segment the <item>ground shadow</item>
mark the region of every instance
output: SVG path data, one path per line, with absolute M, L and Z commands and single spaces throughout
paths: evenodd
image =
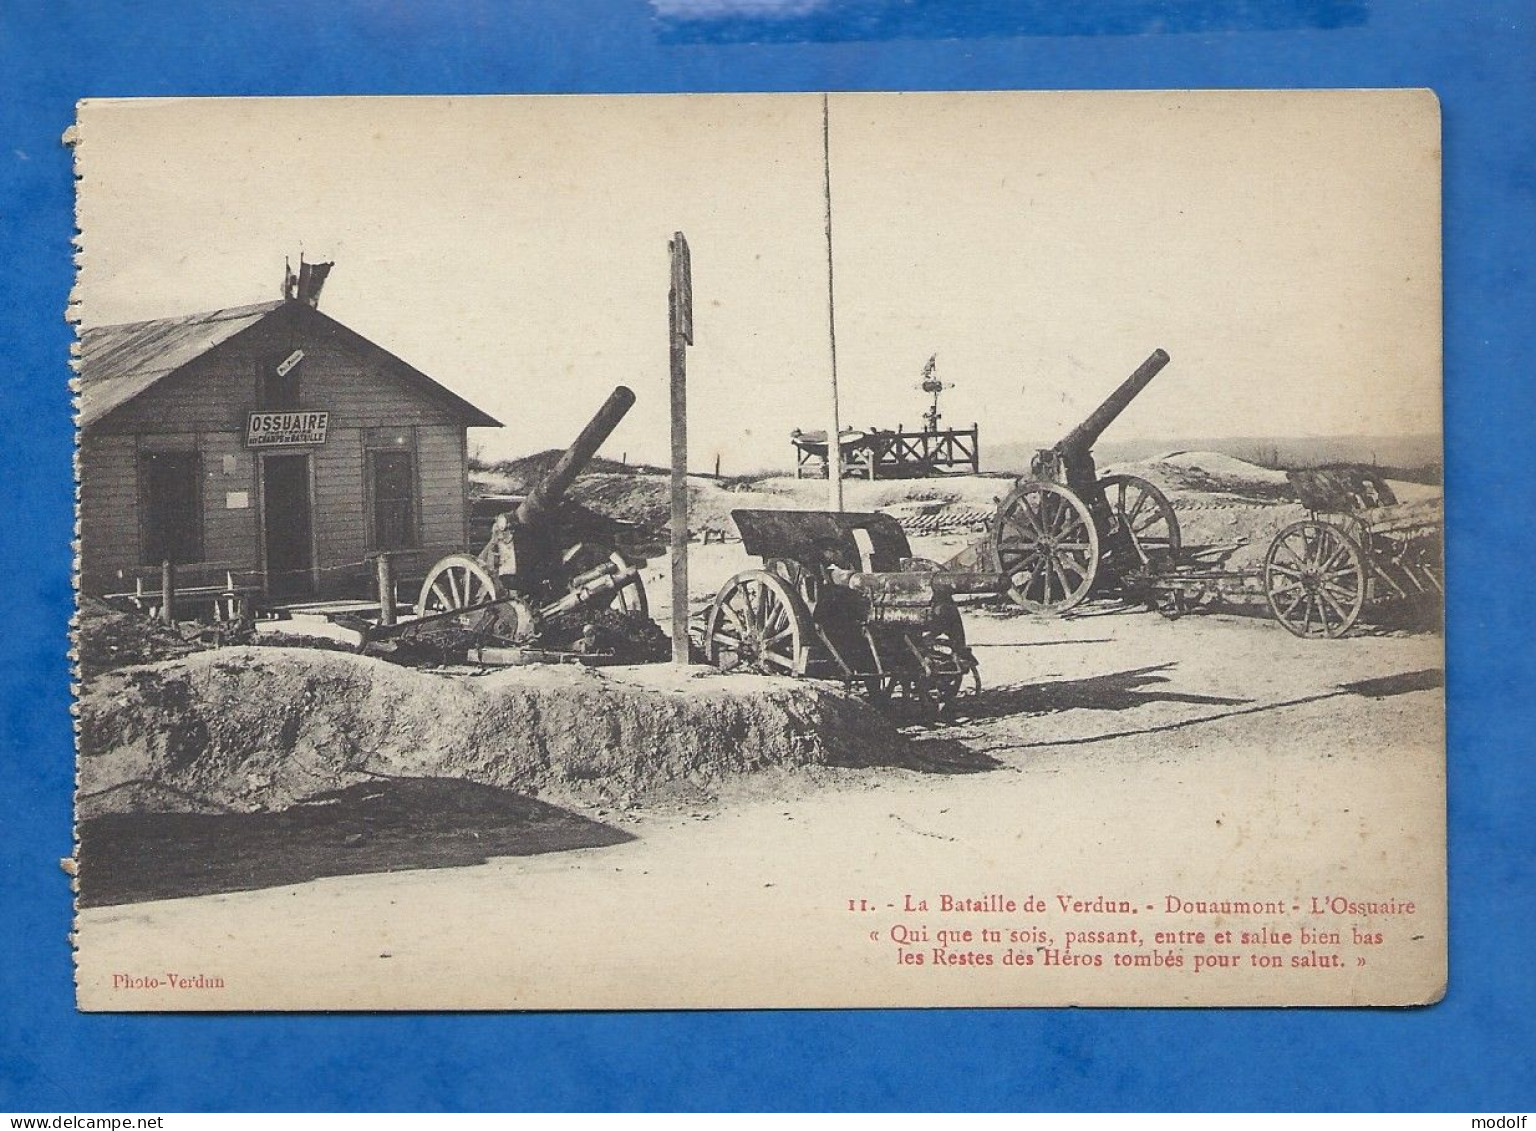
M 1157 702 L 1171 702 L 1200 705 L 1237 706 L 1252 703 L 1251 699 L 1224 697 L 1172 691 L 1159 687 L 1170 682 L 1165 673 L 1174 667 L 1173 662 L 1158 665 L 1078 679 L 1032 684 L 1016 684 L 985 689 L 979 694 L 956 703 L 955 714 L 956 721 L 974 721 L 1021 714 L 1030 715 L 1051 714 L 1073 709 L 1124 711 Z
M 1256 703 L 1246 700 L 1230 701 L 1242 705 L 1230 710 L 1173 722 L 1079 737 L 1020 743 L 1011 742 L 998 744 L 987 749 L 1004 751 L 1051 747 L 1088 745 L 1133 736 L 1173 732 L 1199 725 L 1321 702 L 1348 694 L 1377 698 L 1438 688 L 1444 685 L 1444 672 L 1439 669 L 1427 669 L 1340 685 L 1333 690 L 1271 703 Z
M 1443 687 L 1445 682 L 1444 669 L 1425 669 L 1416 671 L 1362 680 L 1340 685 L 1342 692 L 1370 698 L 1382 698 L 1419 691 L 1431 690 Z
M 149 813 L 103 815 L 81 823 L 79 851 L 80 905 L 100 906 L 291 885 L 324 877 L 477 865 L 491 857 L 526 855 L 619 844 L 633 839 L 629 834 L 552 805 L 505 790 L 456 779 L 380 779 L 317 796 L 283 811 L 242 814 Z
M 1365 608 L 1360 617 L 1344 636 L 1350 638 L 1437 635 L 1443 630 L 1443 619 L 1438 607 L 1404 603 L 1385 603 Z M 1156 611 L 1167 619 L 1174 620 L 1205 615 L 1219 615 L 1271 624 L 1278 628 L 1282 627 L 1262 595 L 1218 595 L 1202 601 L 1192 601 L 1182 608 L 1174 610 L 1163 603 L 1152 602 Z
M 1429 635 L 1442 633 L 1444 627 L 1443 604 L 1439 601 L 1420 600 L 1389 603 L 1370 610 L 1368 626 L 1384 634 Z
M 1012 641 L 986 642 L 970 642 L 969 646 L 973 651 L 985 649 L 1026 649 L 1109 643 L 1116 643 L 1115 637 L 1096 637 L 1090 638 L 1058 640 Z
M 1049 614 L 1053 618 L 1068 622 L 1152 611 L 1145 601 L 1137 599 L 1126 599 L 1116 596 L 1091 600 L 1070 609 Z
M 858 768 L 891 767 L 938 775 L 958 775 L 984 772 L 998 768 L 1004 764 L 989 754 L 973 749 L 954 739 L 935 734 L 904 734 L 900 743 L 876 756 L 862 753 L 851 753 L 833 760 L 828 764 L 844 768 Z

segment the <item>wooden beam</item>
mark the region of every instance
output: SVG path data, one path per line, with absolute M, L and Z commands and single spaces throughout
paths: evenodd
M 686 381 L 686 349 L 693 339 L 690 251 L 684 234 L 678 231 L 668 246 L 671 256 L 671 285 L 669 299 L 671 450 L 670 508 L 671 512 L 670 556 L 672 601 L 671 627 L 673 665 L 686 668 L 690 661 L 689 635 L 688 536 Z

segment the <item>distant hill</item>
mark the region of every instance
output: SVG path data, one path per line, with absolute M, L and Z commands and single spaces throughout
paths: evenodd
M 1191 450 L 1215 451 L 1267 468 L 1292 469 L 1339 463 L 1433 471 L 1436 479 L 1443 462 L 1443 450 L 1439 436 L 1414 435 L 1387 437 L 1199 437 L 1118 441 L 1106 438 L 1093 448 L 1097 464 L 1149 460 L 1168 453 Z M 981 443 L 982 468 L 986 471 L 1026 472 L 1037 449 L 1055 441 L 987 444 L 984 428 Z
M 531 490 L 538 480 L 549 473 L 564 453 L 564 449 L 550 449 L 514 459 L 491 462 L 470 458 L 470 472 L 486 473 L 505 478 L 503 489 L 512 493 L 521 493 Z M 596 455 L 583 469 L 584 473 L 652 475 L 668 475 L 668 469 L 644 464 L 624 463 Z
M 1333 464 L 1352 464 L 1411 474 L 1393 476 L 1429 483 L 1439 482 L 1444 461 L 1439 436 L 1414 435 L 1385 437 L 1194 437 L 1119 441 L 1107 438 L 1093 448 L 1099 466 L 1147 461 L 1171 453 L 1187 451 L 1214 451 L 1266 468 L 1287 470 Z M 551 449 L 514 459 L 495 461 L 470 460 L 470 471 L 497 478 L 497 490 L 520 493 L 531 489 L 538 479 L 549 472 L 562 454 L 562 449 Z M 1054 441 L 988 443 L 984 426 L 981 438 L 982 474 L 1025 474 L 1036 451 Z M 651 476 L 669 474 L 667 467 L 640 463 L 623 463 L 598 456 L 584 469 L 591 473 Z M 729 477 L 727 482 L 749 483 L 777 475 L 794 475 L 792 470 L 765 469 L 757 474 Z M 696 469 L 694 477 L 708 478 Z

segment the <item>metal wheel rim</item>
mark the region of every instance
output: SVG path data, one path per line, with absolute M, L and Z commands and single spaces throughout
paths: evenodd
M 1032 611 L 1065 611 L 1085 600 L 1095 581 L 1099 564 L 1099 539 L 1088 510 L 1074 494 L 1053 484 L 1034 482 L 1017 487 L 998 508 L 993 534 L 993 547 L 1000 571 L 1009 577 L 1009 596 L 1020 606 Z
M 1115 474 L 1105 477 L 1098 482 L 1109 504 L 1113 518 L 1128 531 L 1133 546 L 1143 565 L 1172 566 L 1177 560 L 1181 545 L 1181 536 L 1177 517 L 1167 496 L 1154 483 L 1136 476 Z
M 1366 594 L 1366 576 L 1363 551 L 1354 539 L 1333 524 L 1306 519 L 1287 527 L 1275 536 L 1266 555 L 1264 575 L 1266 598 L 1273 615 L 1291 634 L 1305 638 L 1338 638 L 1354 626 L 1363 608 Z
M 504 594 L 497 578 L 477 560 L 467 555 L 452 555 L 436 563 L 423 583 L 416 607 L 417 615 L 423 616 L 472 607 L 493 602 Z
M 804 675 L 808 665 L 809 620 L 799 597 L 781 577 L 767 571 L 755 570 L 733 576 L 722 588 L 711 605 L 703 645 L 711 663 L 722 671 L 751 671 L 772 675 Z

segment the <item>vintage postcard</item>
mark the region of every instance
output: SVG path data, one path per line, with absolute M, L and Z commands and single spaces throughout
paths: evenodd
M 1417 1005 L 1444 995 L 1447 948 L 1441 466 L 1440 119 L 1427 90 L 88 100 L 69 133 L 78 171 L 78 618 L 77 971 L 79 1008 L 99 1011 L 1158 1005 Z

